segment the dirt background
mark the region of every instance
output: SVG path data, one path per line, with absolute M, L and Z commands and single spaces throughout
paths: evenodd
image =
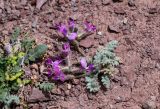
M 54 47 L 54 42 L 57 38 L 57 32 L 52 28 L 53 24 L 59 21 L 66 21 L 70 17 L 74 18 L 79 24 L 87 20 L 95 24 L 97 28 L 97 32 L 90 36 L 80 42 L 81 47 L 85 52 L 87 56 L 93 56 L 99 46 L 105 44 L 109 41 L 115 39 L 119 41 L 119 45 L 116 51 L 118 56 L 121 57 L 121 64 L 112 79 L 111 88 L 106 91 L 102 90 L 95 94 L 92 94 L 87 91 L 85 85 L 84 78 L 79 79 L 75 79 L 72 81 L 65 82 L 64 84 L 57 84 L 57 88 L 52 91 L 48 96 L 43 94 L 39 89 L 27 86 L 24 92 L 28 100 L 29 105 L 29 109 L 160 109 L 160 0 L 87 0 L 41 0 L 44 1 L 48 1 L 41 7 L 37 6 L 36 0 L 0 0 L 0 35 L 6 38 L 13 32 L 13 27 L 20 27 L 23 33 L 29 32 L 30 36 L 36 39 L 37 43 L 43 43 L 48 44 L 50 53 L 48 54 L 53 55 Z M 32 73 L 39 75 L 39 78 L 46 79 L 41 73 L 37 72 L 37 69 L 41 68 L 41 64 L 33 65 Z M 17 107 L 17 109 L 23 109 L 23 107 Z

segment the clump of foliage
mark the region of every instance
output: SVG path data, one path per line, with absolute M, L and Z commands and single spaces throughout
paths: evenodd
M 72 64 L 70 63 L 70 59 L 69 54 L 73 45 L 74 48 L 78 48 L 76 50 L 84 56 L 86 56 L 85 55 L 79 47 L 79 40 L 83 39 L 87 36 L 92 34 L 92 33 L 96 31 L 96 27 L 91 23 L 90 22 L 86 22 L 83 24 L 85 29 L 84 30 L 86 31 L 80 31 L 76 25 L 74 20 L 73 19 L 69 19 L 68 24 L 62 22 L 56 25 L 56 27 L 60 34 L 61 38 L 64 38 L 65 43 L 64 44 L 62 47 L 61 54 L 63 54 L 63 56 L 59 56 L 59 58 L 58 59 L 50 58 L 47 59 L 46 64 L 48 68 L 48 74 L 49 78 L 53 78 L 55 80 L 59 80 L 63 82 L 65 81 L 67 76 L 65 73 L 65 71 L 72 72 Z M 86 81 L 87 85 L 87 90 L 88 88 L 90 92 L 97 92 L 101 87 L 102 86 L 106 88 L 106 89 L 110 88 L 110 77 L 115 68 L 115 67 L 119 65 L 119 59 L 116 55 L 114 51 L 118 44 L 118 41 L 114 40 L 110 42 L 102 49 L 98 50 L 94 57 L 93 58 L 90 63 L 87 63 L 87 61 L 84 57 L 80 59 L 80 63 L 81 65 L 80 70 L 82 75 L 85 76 Z M 61 66 L 61 62 L 64 65 L 65 61 L 68 65 L 66 66 Z M 63 70 L 64 67 L 67 68 L 65 67 L 69 68 L 67 70 Z M 76 78 L 76 75 L 73 74 L 75 78 Z M 66 61 L 67 59 L 67 63 Z
M 44 83 L 37 83 L 36 86 L 40 88 L 39 89 L 45 92 L 47 92 L 51 91 L 54 87 L 54 83 L 42 82 Z
M 21 87 L 31 82 L 31 80 L 23 78 L 24 74 L 23 67 L 25 63 L 28 63 L 28 65 L 30 61 L 34 61 L 42 56 L 43 56 L 47 49 L 47 46 L 42 44 L 43 45 L 37 45 L 31 40 L 19 40 L 21 39 L 17 36 L 20 36 L 20 29 L 18 28 L 16 28 L 9 42 L 8 43 L 0 42 L 5 46 L 1 46 L 5 52 L 4 53 L 0 55 L 0 102 L 3 103 L 5 108 L 7 109 L 7 107 L 9 108 L 12 103 L 19 104 L 19 97 L 17 96 L 16 95 L 20 87 Z
M 96 92 L 100 89 L 100 85 L 98 80 L 100 79 L 100 83 L 106 88 L 110 88 L 110 81 L 109 77 L 112 73 L 113 72 L 115 67 L 118 65 L 119 65 L 119 57 L 117 57 L 114 51 L 118 44 L 118 42 L 114 40 L 110 42 L 104 47 L 104 48 L 98 51 L 97 52 L 93 58 L 93 63 L 95 67 L 95 69 L 91 74 L 86 77 L 87 87 L 90 91 L 91 92 Z
M 84 30 L 81 31 L 77 26 L 74 19 L 70 18 L 67 24 L 61 22 L 55 25 L 55 27 L 58 31 L 60 33 L 60 37 L 64 39 L 63 41 L 65 41 L 62 46 L 59 55 L 54 57 L 60 57 L 57 59 L 49 58 L 46 60 L 46 64 L 48 67 L 48 75 L 50 79 L 53 76 L 54 81 L 55 80 L 59 80 L 63 82 L 67 79 L 66 78 L 65 71 L 63 72 L 61 68 L 64 68 L 60 66 L 62 65 L 61 64 L 66 62 L 67 58 L 68 60 L 68 65 L 63 67 L 67 67 L 69 69 L 65 70 L 68 71 L 72 72 L 71 69 L 72 65 L 70 65 L 69 61 L 69 55 L 71 51 L 71 47 L 72 49 L 73 47 L 80 53 L 84 55 L 85 54 L 81 52 L 84 50 L 80 50 L 79 46 L 78 41 L 86 37 L 87 35 L 85 34 L 91 34 L 96 31 L 96 27 L 91 23 L 90 22 L 86 22 L 82 25 L 84 25 Z M 92 65 L 87 65 L 89 66 L 84 66 L 82 67 L 86 70 L 88 70 L 92 69 Z M 86 71 L 89 72 L 91 71 Z

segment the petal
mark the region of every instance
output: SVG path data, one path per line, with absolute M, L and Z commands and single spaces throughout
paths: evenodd
M 60 76 L 60 80 L 63 81 L 65 81 L 65 76 L 63 72 L 61 72 Z
M 68 23 L 69 27 L 73 29 L 75 25 L 75 23 L 73 19 L 71 18 L 70 17 Z
M 52 73 L 52 71 L 48 69 L 48 77 L 51 77 Z
M 91 64 L 87 67 L 86 72 L 88 74 L 89 74 L 94 70 L 94 66 L 95 65 Z
M 77 36 L 77 33 L 71 33 L 68 37 L 69 40 L 75 40 Z
M 53 66 L 60 66 L 58 65 L 62 62 L 59 60 L 57 60 L 53 62 Z
M 60 70 L 59 64 L 62 62 L 58 60 L 57 60 L 53 62 L 52 67 L 54 71 L 55 74 L 57 74 L 61 71 Z
M 45 63 L 48 65 L 51 65 L 53 63 L 52 59 L 48 58 Z
M 80 62 L 81 66 L 85 69 L 87 68 L 87 62 L 85 58 L 81 58 Z
M 92 24 L 90 22 L 86 22 L 84 23 L 85 29 L 86 31 L 91 32 L 96 30 L 96 27 Z
M 67 53 L 70 52 L 70 44 L 68 43 L 64 43 L 62 47 L 63 47 L 62 53 L 63 52 Z
M 61 24 L 57 25 L 58 31 L 64 35 L 65 37 L 67 34 L 67 29 L 66 25 L 59 23 Z
M 59 81 L 59 77 L 58 76 L 54 76 L 53 79 L 57 81 L 58 79 Z

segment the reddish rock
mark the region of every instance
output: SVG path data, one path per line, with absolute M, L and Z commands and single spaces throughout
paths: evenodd
M 47 99 L 43 93 L 42 92 L 42 91 L 37 88 L 33 88 L 32 92 L 28 99 L 28 102 L 32 102 L 43 101 L 47 100 Z
M 94 43 L 94 39 L 89 37 L 88 37 L 85 39 L 80 41 L 80 46 L 84 47 L 85 48 L 90 48 Z

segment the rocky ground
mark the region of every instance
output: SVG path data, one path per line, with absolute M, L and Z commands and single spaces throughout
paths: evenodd
M 96 25 L 97 29 L 96 34 L 89 36 L 80 42 L 81 47 L 87 56 L 93 56 L 100 45 L 104 45 L 109 41 L 114 39 L 119 41 L 119 45 L 116 51 L 118 56 L 122 58 L 122 62 L 111 81 L 111 88 L 106 91 L 101 90 L 101 91 L 95 94 L 90 93 L 86 90 L 84 78 L 79 79 L 75 79 L 72 81 L 65 82 L 64 84 L 56 84 L 56 88 L 48 95 L 44 95 L 39 89 L 30 87 L 30 86 L 25 87 L 24 95 L 27 99 L 30 109 L 160 109 L 160 35 L 160 0 L 36 0 L 0 0 L 0 35 L 6 38 L 10 35 L 14 27 L 19 27 L 22 29 L 22 33 L 28 32 L 30 36 L 35 38 L 37 43 L 45 43 L 50 47 L 48 54 L 52 55 L 55 48 L 54 46 L 58 33 L 51 27 L 56 23 L 60 21 L 66 21 L 70 16 L 78 22 L 76 23 L 81 23 L 87 20 Z M 42 72 L 38 72 L 42 67 L 41 63 L 33 65 L 29 68 L 30 72 L 37 75 L 42 80 L 46 80 Z M 17 107 L 17 109 L 22 109 L 22 107 Z M 76 59 L 76 53 L 73 53 Z

